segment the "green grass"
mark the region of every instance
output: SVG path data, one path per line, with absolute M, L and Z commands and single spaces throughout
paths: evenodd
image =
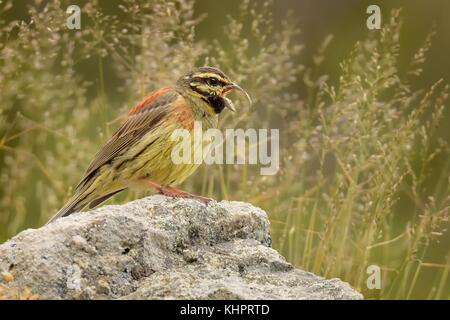
M 83 29 L 79 32 L 65 30 L 65 2 L 52 1 L 31 6 L 25 23 L 10 20 L 6 3 L 0 4 L 0 243 L 26 227 L 39 227 L 63 204 L 96 151 L 120 122 L 119 115 L 152 90 L 168 84 L 193 66 L 207 64 L 219 66 L 251 94 L 255 104 L 250 109 L 238 100 L 239 113 L 222 115 L 221 128 L 280 128 L 280 172 L 275 176 L 260 176 L 257 166 L 204 166 L 183 185 L 190 191 L 217 198 L 247 201 L 268 211 L 272 226 L 273 246 L 295 265 L 328 278 L 339 277 L 361 291 L 367 298 L 398 299 L 418 298 L 431 299 L 450 299 L 450 253 L 448 227 L 450 198 L 448 130 L 444 128 L 448 113 L 448 84 L 439 79 L 425 87 L 420 83 L 422 71 L 427 66 L 426 55 L 432 43 L 433 32 L 416 51 L 400 55 L 401 18 L 399 11 L 394 11 L 380 32 L 369 32 L 366 38 L 360 40 L 332 75 L 323 74 L 322 65 L 331 55 L 327 48 L 334 37 L 326 37 L 314 56 L 304 57 L 295 22 L 289 15 L 280 25 L 272 19 L 272 5 L 258 6 L 256 2 L 243 1 L 237 15 L 229 17 L 221 41 L 198 40 L 194 34 L 202 16 L 194 11 L 194 2 L 177 1 L 123 2 L 125 6 L 114 14 L 106 14 L 102 7 L 94 2 L 83 7 Z M 368 265 L 379 265 L 382 271 L 382 290 L 369 290 L 366 285 Z M 124 202 L 143 195 L 127 194 L 114 198 L 112 202 Z

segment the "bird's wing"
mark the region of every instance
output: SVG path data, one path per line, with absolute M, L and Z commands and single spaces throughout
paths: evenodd
M 169 105 L 179 98 L 179 94 L 167 87 L 159 90 L 149 96 L 140 103 L 131 109 L 126 120 L 118 129 L 111 138 L 101 149 L 96 155 L 86 171 L 80 182 L 76 188 L 77 191 L 88 185 L 99 169 L 101 167 L 112 160 L 119 155 L 122 154 L 141 139 L 146 133 L 157 125 L 166 116 L 169 111 Z

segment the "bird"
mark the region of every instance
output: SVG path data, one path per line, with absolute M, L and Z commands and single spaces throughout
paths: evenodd
M 233 102 L 225 95 L 234 90 L 243 93 L 251 105 L 250 95 L 218 68 L 206 66 L 193 69 L 182 76 L 172 85 L 167 86 L 153 92 L 132 108 L 131 108 L 120 126 L 94 157 L 75 189 L 73 195 L 63 207 L 49 220 L 47 224 L 76 212 L 92 209 L 116 194 L 126 189 L 144 186 L 154 188 L 161 194 L 172 197 L 192 198 L 207 202 L 211 199 L 202 196 L 190 194 L 175 187 L 196 171 L 200 164 L 196 163 L 187 163 L 175 164 L 171 158 L 171 154 L 177 142 L 170 138 L 173 131 L 179 129 L 185 129 L 192 133 L 195 121 L 201 122 L 202 129 L 217 128 L 218 124 L 218 115 L 226 108 L 234 112 L 236 111 Z

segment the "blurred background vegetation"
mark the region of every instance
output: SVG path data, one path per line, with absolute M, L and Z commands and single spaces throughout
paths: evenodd
M 445 0 L 371 1 L 282 0 L 278 1 L 129 1 L 13 1 L 1 0 L 0 8 L 0 244 L 23 229 L 39 227 L 64 203 L 97 150 L 120 122 L 120 115 L 152 90 L 171 83 L 192 66 L 209 65 L 218 66 L 248 90 L 255 103 L 250 109 L 237 101 L 238 114 L 223 114 L 220 127 L 261 128 L 280 128 L 281 166 L 277 176 L 259 176 L 259 168 L 252 166 L 205 166 L 182 186 L 190 191 L 219 199 L 248 201 L 268 212 L 272 225 L 273 246 L 295 265 L 326 277 L 340 277 L 371 299 L 450 299 L 450 234 L 447 230 L 450 201 L 449 165 L 450 117 L 448 98 L 450 43 L 450 2 Z M 382 29 L 369 31 L 366 27 L 366 7 L 378 3 L 382 13 Z M 82 10 L 81 31 L 65 28 L 67 6 L 78 4 Z M 382 272 L 382 290 L 367 289 L 368 265 L 378 265 Z M 119 203 L 144 195 L 123 194 L 108 202 Z

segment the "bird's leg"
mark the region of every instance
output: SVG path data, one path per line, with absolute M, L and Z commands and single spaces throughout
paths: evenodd
M 190 198 L 199 200 L 205 203 L 212 201 L 212 199 L 205 197 L 197 195 L 192 194 L 170 186 L 164 186 L 156 183 L 146 178 L 142 178 L 141 180 L 150 186 L 156 189 L 160 194 L 165 195 L 171 197 Z
M 157 190 L 161 193 L 162 193 L 163 186 L 147 178 L 141 178 L 138 180 L 140 180 L 148 185 L 153 188 Z
M 163 194 L 170 196 L 177 197 L 190 198 L 199 200 L 205 203 L 209 203 L 213 199 L 206 197 L 192 194 L 174 187 L 168 186 L 166 186 L 162 188 L 164 189 L 162 193 Z

